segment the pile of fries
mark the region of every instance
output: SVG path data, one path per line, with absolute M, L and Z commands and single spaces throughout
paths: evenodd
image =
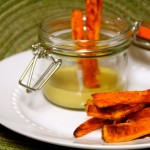
M 146 90 L 142 91 L 132 91 L 112 92 L 96 93 L 92 94 L 92 99 L 88 99 L 85 109 L 87 116 L 90 116 L 90 119 L 86 121 L 81 124 L 75 129 L 73 133 L 74 137 L 78 138 L 83 136 L 95 130 L 100 129 L 101 129 L 102 133 L 102 137 L 104 141 L 109 143 L 122 142 L 133 140 L 150 134 L 150 90 Z
M 122 142 L 132 140 L 150 134 L 150 126 L 149 128 L 150 120 L 150 90 L 143 91 L 132 91 L 116 92 L 96 93 L 92 94 L 92 99 L 88 99 L 85 110 L 90 119 L 84 122 L 77 127 L 73 133 L 74 137 L 78 138 L 83 136 L 93 131 L 98 129 L 102 129 L 102 137 L 107 143 Z M 87 42 L 82 45 L 82 43 L 77 40 L 88 40 L 92 41 L 96 40 L 100 40 L 100 33 L 102 21 L 102 10 L 103 0 L 85 0 L 85 6 L 86 8 L 85 13 L 86 17 L 86 21 L 84 23 L 83 17 L 83 11 L 79 9 L 73 10 L 71 16 L 72 39 L 78 41 L 76 44 L 77 46 L 77 50 L 84 47 L 86 49 L 95 49 L 95 43 Z M 99 65 L 97 59 L 90 59 L 86 58 L 88 59 L 83 59 L 79 62 L 79 66 L 82 71 L 83 77 L 83 82 L 86 88 L 96 88 L 101 86 L 97 77 L 100 75 Z M 84 24 L 86 25 L 86 30 L 84 30 Z

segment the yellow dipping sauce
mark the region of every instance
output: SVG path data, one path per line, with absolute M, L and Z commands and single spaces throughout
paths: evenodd
M 75 109 L 84 109 L 86 104 L 87 100 L 91 98 L 91 94 L 94 93 L 99 92 L 116 91 L 120 91 L 124 89 L 124 83 L 121 83 L 123 82 L 118 80 L 120 80 L 116 72 L 113 70 L 109 68 L 100 67 L 100 72 L 101 72 L 99 76 L 100 84 L 101 85 L 100 88 L 86 89 L 83 85 L 81 77 L 80 72 L 77 72 L 77 68 L 75 67 L 62 67 L 61 69 L 60 67 L 44 86 L 43 88 L 43 92 L 46 98 L 51 102 L 55 104 L 66 108 Z

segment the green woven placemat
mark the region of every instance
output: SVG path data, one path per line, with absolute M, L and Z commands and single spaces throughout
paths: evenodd
M 71 9 L 84 6 L 84 0 L 0 0 L 0 55 L 0 60 L 13 54 L 29 49 L 31 45 L 37 41 L 39 26 L 39 25 L 44 18 L 50 15 L 52 15 L 61 11 L 71 10 Z M 104 11 L 109 11 L 113 13 L 117 13 L 122 12 L 128 15 L 133 20 L 150 20 L 150 0 L 104 0 Z
M 31 139 L 29 138 L 16 133 L 0 125 L 0 150 L 50 150 L 61 149 L 63 148 L 64 150 L 64 147 L 57 145 L 47 143 L 41 142 L 43 141 L 38 141 L 34 139 Z M 75 150 L 77 149 L 73 148 L 65 147 L 66 150 Z

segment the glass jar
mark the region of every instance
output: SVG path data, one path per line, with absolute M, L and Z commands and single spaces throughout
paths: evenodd
M 59 106 L 71 109 L 84 109 L 86 104 L 87 100 L 91 98 L 91 93 L 101 92 L 105 92 L 122 91 L 126 89 L 127 83 L 127 72 L 128 50 L 131 42 L 130 38 L 131 34 L 131 26 L 129 21 L 125 18 L 116 16 L 112 14 L 106 14 L 103 16 L 100 35 L 101 39 L 99 41 L 77 40 L 79 41 L 72 40 L 71 31 L 71 22 L 70 13 L 62 13 L 50 17 L 44 20 L 41 25 L 39 36 L 39 41 L 42 47 L 51 54 L 54 58 L 62 60 L 62 64 L 58 70 L 53 74 L 43 87 L 42 90 L 44 95 L 48 101 Z M 96 76 L 96 80 L 98 81 L 98 86 L 92 87 L 87 87 L 84 82 L 85 75 L 91 74 L 95 71 L 92 67 L 92 62 L 97 64 L 99 70 Z M 94 43 L 93 46 L 86 48 L 84 43 Z M 80 65 L 84 62 L 90 65 L 83 71 L 84 66 Z M 90 82 L 95 82 L 93 76 Z M 80 44 L 76 45 L 78 41 Z

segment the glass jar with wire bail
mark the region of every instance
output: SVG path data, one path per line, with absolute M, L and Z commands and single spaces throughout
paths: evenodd
M 43 49 L 46 54 L 51 56 L 59 64 L 53 72 L 51 77 L 47 78 L 46 82 L 42 85 L 42 91 L 46 99 L 50 102 L 61 107 L 72 109 L 76 109 L 81 110 L 85 108 L 85 105 L 88 99 L 90 99 L 93 93 L 102 92 L 106 92 L 121 91 L 126 90 L 127 82 L 127 73 L 128 51 L 131 41 L 131 26 L 130 21 L 122 17 L 119 17 L 113 14 L 107 14 L 103 15 L 102 20 L 100 33 L 100 40 L 72 40 L 72 34 L 70 13 L 61 13 L 47 18 L 42 22 L 39 34 L 39 44 L 35 45 L 33 49 Z M 46 58 L 44 63 L 41 67 L 46 66 L 49 60 Z M 86 30 L 86 27 L 83 28 Z

